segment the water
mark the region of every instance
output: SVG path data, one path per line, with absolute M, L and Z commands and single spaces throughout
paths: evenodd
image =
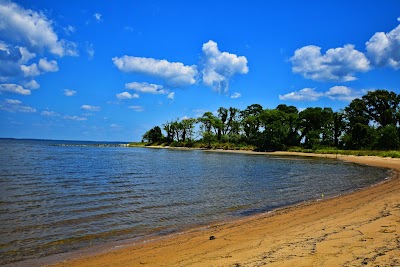
M 191 150 L 187 151 L 161 149 L 110 147 L 53 146 L 53 141 L 0 140 L 0 265 L 13 262 L 67 252 L 105 243 L 157 234 L 165 234 L 191 227 L 253 214 L 308 200 L 335 195 L 373 184 L 389 176 L 388 170 L 325 159 L 218 153 Z

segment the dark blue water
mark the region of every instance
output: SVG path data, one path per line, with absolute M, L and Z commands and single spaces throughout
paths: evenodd
M 54 146 L 52 141 L 0 140 L 0 265 L 7 263 L 72 251 L 102 243 L 141 237 L 156 234 L 164 234 L 190 227 L 257 213 L 308 200 L 336 195 L 373 184 L 389 176 L 388 170 L 325 159 L 218 153 L 213 152 L 121 147 L 65 146 Z

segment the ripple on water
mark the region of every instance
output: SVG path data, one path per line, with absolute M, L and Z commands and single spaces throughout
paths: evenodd
M 0 167 L 0 254 L 0 264 L 40 257 L 84 248 L 107 242 L 140 237 L 152 234 L 167 234 L 196 225 L 204 225 L 213 222 L 268 211 L 279 207 L 325 196 L 331 196 L 375 183 L 390 175 L 386 170 L 325 159 L 274 157 L 259 155 L 208 153 L 197 151 L 156 150 L 139 148 L 50 146 L 51 142 L 27 141 L 0 141 L 0 162 L 8 162 Z

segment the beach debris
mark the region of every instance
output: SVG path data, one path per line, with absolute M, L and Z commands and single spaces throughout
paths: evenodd
M 211 236 L 210 235 L 209 240 L 213 240 L 217 237 L 214 236 Z

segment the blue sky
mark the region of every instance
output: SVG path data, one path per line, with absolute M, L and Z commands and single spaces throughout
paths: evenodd
M 111 141 L 140 141 L 142 134 L 152 127 L 177 118 L 201 116 L 205 111 L 215 111 L 220 107 L 236 107 L 242 109 L 256 102 L 266 108 L 274 108 L 279 104 L 294 105 L 300 109 L 317 106 L 338 110 L 348 105 L 351 100 L 364 94 L 369 90 L 384 89 L 400 93 L 400 4 L 399 0 L 365 1 L 126 1 L 66 1 L 22 0 L 16 1 L 0 0 L 0 137 Z

